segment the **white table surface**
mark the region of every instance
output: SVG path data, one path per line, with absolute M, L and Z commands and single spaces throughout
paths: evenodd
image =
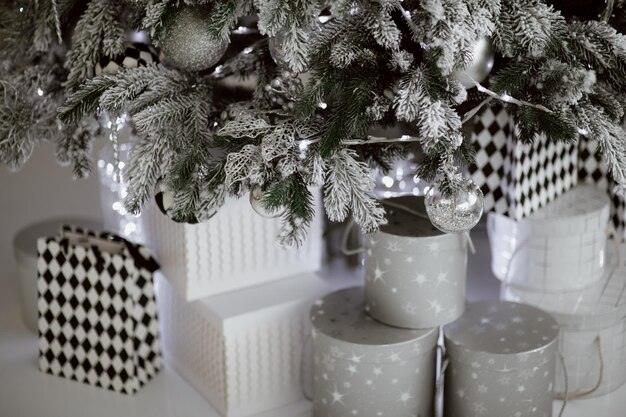
M 167 368 L 133 396 L 119 394 L 41 373 L 37 368 L 37 337 L 25 328 L 20 319 L 17 291 L 14 276 L 6 276 L 12 272 L 3 271 L 4 276 L 0 276 L 0 417 L 219 417 L 209 404 L 189 385 L 171 369 Z M 467 297 L 469 301 L 498 298 L 499 283 L 490 273 L 488 248 L 484 230 L 479 229 L 473 234 L 478 253 L 470 257 Z M 563 417 L 626 417 L 626 384 L 615 392 L 601 397 L 572 401 L 568 404 Z M 302 403 L 290 407 L 263 414 L 255 417 L 310 417 L 310 404 Z M 346 274 L 345 269 L 331 269 L 325 273 Z M 561 403 L 555 400 L 553 416 L 557 416 Z M 485 416 L 490 417 L 507 417 L 503 416 Z

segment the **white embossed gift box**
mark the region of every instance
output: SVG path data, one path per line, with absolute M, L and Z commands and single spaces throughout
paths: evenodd
M 302 351 L 310 331 L 308 312 L 314 300 L 333 290 L 331 285 L 313 272 L 281 280 L 253 287 L 212 296 L 191 302 L 186 301 L 161 274 L 157 274 L 157 297 L 162 328 L 165 361 L 180 374 L 225 417 L 242 417 L 260 413 L 304 400 L 302 382 L 302 363 L 308 362 Z
M 592 284 L 602 278 L 605 266 L 607 231 L 610 207 L 607 193 L 594 186 L 582 185 L 574 188 L 525 219 L 517 221 L 491 212 L 488 218 L 488 229 L 492 258 L 492 270 L 495 276 L 504 282 L 520 287 L 538 291 L 565 291 L 583 288 Z
M 561 328 L 559 336 L 559 348 L 564 357 L 568 381 L 568 397 L 573 398 L 584 398 L 606 394 L 616 389 L 626 382 L 626 269 L 622 267 L 615 270 L 614 265 L 609 264 L 604 278 L 599 282 L 582 290 L 556 294 L 528 291 L 503 284 L 501 291 L 501 297 L 508 300 L 523 302 L 544 309 L 556 318 Z M 565 391 L 563 369 L 558 364 L 555 391 L 559 396 L 563 396 Z
M 365 297 L 365 308 L 371 316 L 382 322 L 393 326 L 416 329 L 436 327 L 453 321 L 462 314 L 465 303 L 467 240 L 463 234 L 446 234 L 434 227 L 426 215 L 423 197 L 405 196 L 384 200 L 394 206 L 386 206 L 388 223 L 381 227 L 380 231 L 368 237 L 368 245 L 366 262 Z M 425 214 L 418 217 L 415 212 Z M 408 211 L 398 207 L 406 207 Z
M 284 248 L 279 246 L 276 239 L 281 225 L 281 218 L 268 219 L 254 212 L 247 198 L 227 198 L 225 203 L 211 219 L 199 224 L 183 224 L 174 222 L 161 212 L 153 202 L 142 215 L 145 236 L 160 262 L 163 273 L 188 301 L 194 300 L 211 295 L 259 284 L 306 272 L 316 271 L 320 269 L 324 245 L 322 236 L 323 230 L 322 215 L 317 215 L 311 224 L 306 242 L 298 248 Z M 313 193 L 318 208 L 320 208 L 321 193 L 317 189 Z
M 542 417 L 551 416 L 559 330 L 556 320 L 542 310 L 522 304 L 497 301 L 485 301 L 468 304 L 463 317 L 444 327 L 444 340 L 449 363 L 445 374 L 444 399 L 444 417 L 504 416 L 525 417 Z
M 436 345 L 440 329 L 415 330 L 395 328 L 377 322 L 364 312 L 362 287 L 354 287 L 335 292 L 318 301 L 311 310 L 312 334 L 314 358 L 313 381 L 313 417 L 384 416 L 433 416 L 435 385 Z

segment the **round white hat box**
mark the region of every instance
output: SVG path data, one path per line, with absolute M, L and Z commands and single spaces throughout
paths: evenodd
M 495 276 L 505 283 L 530 290 L 552 292 L 569 291 L 587 287 L 600 280 L 605 272 L 607 229 L 610 211 L 610 202 L 606 191 L 590 185 L 582 185 L 572 189 L 526 218 L 517 221 L 497 213 L 488 213 L 488 229 L 492 259 L 492 270 Z
M 626 382 L 626 339 L 625 335 L 626 323 L 626 267 L 615 268 L 615 263 L 610 257 L 605 275 L 599 282 L 582 290 L 559 293 L 549 293 L 525 290 L 511 285 L 502 285 L 500 297 L 506 300 L 521 302 L 538 307 L 550 313 L 560 324 L 559 348 L 564 360 L 568 381 L 568 398 L 586 398 L 602 395 L 613 391 Z M 561 364 L 558 363 L 555 384 L 556 397 L 562 397 L 565 391 L 564 374 Z

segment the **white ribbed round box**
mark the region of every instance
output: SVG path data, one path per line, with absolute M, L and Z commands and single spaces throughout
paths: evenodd
M 461 234 L 445 234 L 433 226 L 427 217 L 421 217 L 396 207 L 388 206 L 387 211 L 388 224 L 381 227 L 379 232 L 369 237 L 366 263 L 365 296 L 365 308 L 370 315 L 383 323 L 398 327 L 417 329 L 436 327 L 454 321 L 463 313 L 465 298 L 467 247 L 466 237 Z M 385 200 L 395 205 L 405 207 L 412 211 L 425 214 L 424 197 L 405 196 Z
M 530 290 L 543 291 L 566 291 L 584 288 L 598 281 L 604 274 L 607 230 L 610 208 L 609 198 L 605 191 L 593 186 L 584 185 L 574 188 L 525 219 L 517 221 L 496 213 L 488 213 L 488 229 L 492 258 L 492 268 L 494 275 L 504 282 Z
M 500 297 L 506 300 L 522 302 L 544 309 L 557 319 L 561 328 L 559 336 L 560 351 L 563 355 L 567 373 L 569 397 L 582 398 L 603 395 L 616 389 L 626 382 L 626 267 L 615 268 L 613 261 L 608 266 L 604 277 L 597 283 L 582 290 L 560 293 L 534 292 L 503 284 Z M 563 395 L 565 390 L 563 368 L 558 364 L 554 391 L 559 395 Z
M 401 329 L 384 325 L 374 320 L 363 311 L 363 288 L 356 287 L 335 292 L 318 301 L 311 309 L 312 335 L 314 357 L 313 380 L 313 417 L 384 416 L 432 416 L 434 404 L 436 353 L 439 328 L 420 330 Z

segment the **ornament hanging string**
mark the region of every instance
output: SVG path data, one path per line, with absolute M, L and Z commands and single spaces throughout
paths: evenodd
M 61 28 L 60 18 L 58 10 L 58 4 L 57 0 L 51 0 L 51 4 L 54 20 L 57 39 L 60 46 L 63 42 Z
M 594 345 L 599 357 L 600 367 L 598 379 L 595 385 L 588 390 L 579 392 L 571 393 L 568 392 L 568 381 L 566 368 L 564 360 L 562 358 L 562 368 L 564 373 L 565 389 L 563 395 L 557 395 L 556 398 L 563 401 L 563 409 L 568 400 L 579 399 L 591 395 L 599 389 L 603 381 L 604 377 L 605 364 L 603 355 L 600 335 L 597 335 L 594 341 Z M 559 357 L 563 358 L 561 354 L 559 352 Z
M 350 219 L 345 229 L 342 237 L 341 250 L 344 255 L 347 256 L 355 255 L 365 251 L 365 247 L 362 246 L 357 248 L 352 249 L 348 248 L 348 241 L 353 229 L 356 224 L 353 219 Z M 394 203 L 389 201 L 381 201 L 382 205 L 395 208 L 424 219 L 430 220 L 427 214 L 413 210 L 401 204 Z M 466 240 L 469 249 L 472 254 L 476 253 L 475 247 L 468 230 L 462 232 Z

